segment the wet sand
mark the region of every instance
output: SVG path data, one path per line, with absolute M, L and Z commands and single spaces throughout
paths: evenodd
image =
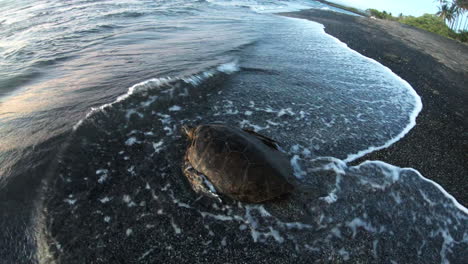
M 415 168 L 426 177 L 438 183 L 459 201 L 463 206 L 468 206 L 468 194 L 466 190 L 468 184 L 468 45 L 428 32 L 396 22 L 347 15 L 334 12 L 317 10 L 306 10 L 298 12 L 281 13 L 286 16 L 306 19 L 323 24 L 327 33 L 337 38 L 358 52 L 383 64 L 409 83 L 422 99 L 423 108 L 416 121 L 416 126 L 402 139 L 388 148 L 371 153 L 353 162 L 353 166 L 365 160 L 381 160 L 400 167 L 408 167 Z

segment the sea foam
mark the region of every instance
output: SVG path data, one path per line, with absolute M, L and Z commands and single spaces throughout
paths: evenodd
M 176 81 L 181 80 L 192 85 L 196 86 L 208 78 L 213 77 L 216 73 L 221 72 L 227 74 L 231 74 L 239 69 L 237 61 L 234 61 L 222 64 L 212 69 L 196 74 L 190 76 L 174 77 L 163 77 L 150 79 L 136 84 L 130 87 L 125 94 L 118 96 L 113 102 L 107 103 L 97 107 L 92 107 L 90 111 L 86 114 L 84 118 L 80 120 L 73 126 L 73 130 L 75 131 L 81 126 L 83 122 L 97 112 L 102 111 L 109 107 L 126 99 L 133 95 L 134 93 L 158 88 L 164 85 L 167 85 Z M 153 103 L 156 98 L 155 97 L 150 99 Z M 171 108 L 176 111 L 180 109 L 177 108 Z M 172 107 L 178 107 L 177 105 Z

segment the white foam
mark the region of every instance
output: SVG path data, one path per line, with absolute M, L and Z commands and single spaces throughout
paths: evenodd
M 222 0 L 207 0 L 207 2 L 218 5 L 228 7 L 241 7 L 243 8 L 248 7 L 252 12 L 259 13 L 265 13 L 288 12 L 297 11 L 305 9 L 316 8 L 321 6 L 323 4 L 312 1 L 261 1 L 239 0 L 230 1 Z
M 298 155 L 295 155 L 291 158 L 290 163 L 293 169 L 294 176 L 299 179 L 303 179 L 307 174 L 306 173 L 300 166 L 299 162 L 300 158 Z
M 231 74 L 235 72 L 239 71 L 239 66 L 237 61 L 233 61 L 233 62 L 223 64 L 217 67 L 217 69 L 220 73 L 221 72 L 228 74 Z
M 70 205 L 74 205 L 75 204 L 77 200 L 75 199 L 64 199 L 64 202 L 68 203 Z
M 170 115 L 158 113 L 156 114 L 161 117 L 160 120 L 163 123 L 161 124 L 165 124 L 166 125 L 171 123 L 172 121 L 172 119 Z
M 152 252 L 156 249 L 154 248 L 152 248 L 148 250 L 143 253 L 138 260 L 139 261 L 140 261 L 145 258 Z
M 432 201 L 430 199 L 424 191 L 425 190 L 419 190 L 420 193 L 424 200 L 431 206 L 435 206 L 437 204 Z
M 163 149 L 162 145 L 163 147 L 164 142 L 165 141 L 161 140 L 160 141 L 156 143 L 152 143 L 155 153 L 158 153 Z
M 174 230 L 174 233 L 178 234 L 177 235 L 182 233 L 182 229 L 180 229 L 180 227 L 174 222 L 174 218 L 171 218 L 171 225 Z
M 390 194 L 393 198 L 397 204 L 401 204 L 402 203 L 402 199 L 399 193 L 395 192 L 391 192 Z
M 328 37 L 350 52 L 353 53 L 366 60 L 382 69 L 386 72 L 389 78 L 398 80 L 407 90 L 412 96 L 414 103 L 414 107 L 412 111 L 408 116 L 409 120 L 408 124 L 405 126 L 399 134 L 385 142 L 381 145 L 375 146 L 371 146 L 363 150 L 361 150 L 356 153 L 348 154 L 344 161 L 346 164 L 361 157 L 369 153 L 382 149 L 386 148 L 398 141 L 406 135 L 416 124 L 416 119 L 423 107 L 421 99 L 419 96 L 409 83 L 404 80 L 393 72 L 387 67 L 381 64 L 375 60 L 367 57 L 352 49 L 348 47 L 345 43 L 334 37 L 330 35 L 325 32 L 325 26 L 321 24 L 311 21 L 304 19 L 296 18 L 292 18 L 286 17 L 285 19 L 300 21 L 303 23 L 310 24 L 318 25 L 320 28 L 322 34 Z
M 135 138 L 137 137 L 131 137 L 129 138 L 125 141 L 125 145 L 130 146 L 134 145 L 135 144 L 140 142 Z
M 96 173 L 97 175 L 102 174 L 107 174 L 108 172 L 108 170 L 106 169 L 98 169 L 97 171 L 96 169 Z
M 342 237 L 340 229 L 338 227 L 334 227 L 330 232 L 336 237 L 341 239 Z
M 226 111 L 225 114 L 232 115 L 236 115 L 240 112 L 238 110 L 234 110 L 230 109 Z
M 145 116 L 134 109 L 130 109 L 128 110 L 127 111 L 126 115 L 125 115 L 127 120 L 130 119 L 131 116 L 135 114 L 139 116 L 141 118 L 142 118 Z
M 266 122 L 270 125 L 275 126 L 279 126 L 280 124 L 281 123 L 274 122 L 270 120 L 266 120 Z
M 373 161 L 367 160 L 356 166 L 354 166 L 354 168 L 358 169 L 363 166 L 366 166 L 370 164 L 375 164 L 382 167 L 386 167 L 388 171 L 392 171 L 393 176 L 395 172 L 403 170 L 410 170 L 415 173 L 423 180 L 432 184 L 446 197 L 453 202 L 453 203 L 459 210 L 468 215 L 468 209 L 462 205 L 450 194 L 441 186 L 437 183 L 430 179 L 426 178 L 416 170 L 412 168 L 400 168 L 384 162 L 382 161 Z
M 166 131 L 166 136 L 170 136 L 173 135 L 173 130 L 174 132 L 173 128 L 172 128 L 168 126 L 164 126 L 163 130 Z
M 351 221 L 346 223 L 346 227 L 347 226 L 352 229 L 353 235 L 353 239 L 356 235 L 359 227 L 360 227 L 370 232 L 376 232 L 376 228 L 375 228 L 369 223 L 365 221 L 358 217 L 356 217 Z
M 123 195 L 123 199 L 122 197 L 123 202 L 125 202 L 126 203 L 128 207 L 132 207 L 136 206 L 136 203 L 132 201 L 131 197 L 128 195 Z
M 123 196 L 122 200 L 126 203 L 130 203 L 131 201 L 131 199 L 129 195 L 123 195 Z
M 230 216 L 218 214 L 214 214 L 206 212 L 201 212 L 199 213 L 203 216 L 201 217 L 208 217 L 213 218 L 220 221 L 228 221 L 243 220 L 243 218 L 239 216 Z
M 329 204 L 336 202 L 338 199 L 337 195 L 336 194 L 336 189 L 335 189 L 330 193 L 329 194 L 329 195 L 325 197 L 320 197 L 319 199 L 323 200 Z
M 327 163 L 319 167 L 318 167 L 311 169 L 311 171 L 330 170 L 334 172 L 339 175 L 343 175 L 347 173 L 345 171 L 347 167 L 347 166 L 343 161 L 332 157 L 319 157 L 321 158 L 312 159 L 311 162 L 315 162 L 326 161 Z
M 343 258 L 344 261 L 348 261 L 350 258 L 348 251 L 347 251 L 343 248 L 341 248 L 338 252 Z
M 148 100 L 141 103 L 139 104 L 143 107 L 147 107 L 151 105 L 151 104 L 155 102 L 158 97 L 159 96 L 150 96 Z
M 167 77 L 153 78 L 136 84 L 132 86 L 128 89 L 126 93 L 119 96 L 112 102 L 104 104 L 98 107 L 92 107 L 90 111 L 86 114 L 84 118 L 78 121 L 73 127 L 73 131 L 75 131 L 81 126 L 84 121 L 96 113 L 102 111 L 111 106 L 128 98 L 135 93 L 139 91 L 151 90 L 152 89 L 159 88 L 164 85 L 167 85 L 175 81 L 180 80 L 184 81 L 191 84 L 195 86 L 199 84 L 203 81 L 213 76 L 218 72 L 222 72 L 228 74 L 238 71 L 239 67 L 237 61 L 233 61 L 219 65 L 215 69 L 211 69 L 200 73 L 189 76 L 177 77 Z M 150 104 L 153 102 L 147 102 Z
M 248 120 L 245 120 L 245 119 L 240 122 L 240 126 L 243 128 L 254 128 L 252 129 L 256 132 L 258 132 L 262 130 L 266 129 L 270 127 L 269 125 L 263 127 L 252 123 Z
M 125 94 L 121 95 L 114 100 L 114 101 L 110 103 L 104 104 L 98 107 L 92 107 L 90 111 L 88 112 L 84 118 L 80 120 L 74 125 L 73 130 L 75 130 L 79 127 L 80 127 L 83 122 L 97 112 L 102 111 L 111 106 L 129 97 L 133 94 L 138 90 L 151 89 L 149 88 L 159 87 L 163 85 L 163 84 L 167 84 L 171 82 L 173 80 L 169 77 L 165 78 L 156 78 L 147 80 L 136 84 L 130 87 Z
M 98 200 L 100 201 L 100 202 L 104 204 L 107 203 L 112 200 L 112 198 L 105 196 L 107 197 L 104 197 Z
M 310 229 L 313 227 L 310 225 L 299 222 L 287 222 L 289 223 L 284 223 L 284 226 L 289 229 L 294 229 L 299 230 Z
M 130 228 L 129 227 L 126 231 L 126 236 L 130 236 L 133 232 L 134 231 Z
M 177 111 L 179 111 L 183 108 L 177 105 L 173 105 L 175 106 L 170 107 L 168 110 L 172 112 Z
M 379 240 L 374 240 L 373 243 L 373 252 L 374 258 L 376 258 L 377 260 L 378 256 L 377 251 L 377 247 Z
M 306 118 L 305 117 L 306 112 L 305 114 L 305 112 L 301 110 L 299 113 L 300 117 L 299 116 L 298 120 Z
M 280 117 L 286 115 L 290 115 L 292 116 L 296 114 L 292 111 L 292 109 L 290 108 L 285 108 L 287 109 L 282 109 L 278 112 L 277 116 Z
M 96 174 L 101 176 L 98 179 L 98 183 L 102 184 L 103 183 L 107 180 L 108 176 L 108 170 L 106 169 L 100 169 L 96 171 Z
M 405 128 L 396 136 L 380 146 L 372 146 L 364 150 L 362 150 L 357 153 L 348 155 L 344 162 L 347 163 L 357 159 L 369 153 L 382 149 L 387 148 L 405 136 L 416 124 L 416 119 L 423 107 L 421 98 L 410 84 L 392 71 L 391 69 L 381 64 L 375 60 L 368 57 L 364 56 L 358 52 L 348 47 L 345 43 L 340 41 L 339 39 L 327 34 L 324 29 L 326 28 L 322 24 L 323 33 L 329 36 L 346 48 L 352 52 L 364 58 L 372 63 L 377 65 L 385 70 L 391 78 L 395 78 L 399 80 L 404 87 L 406 87 L 409 92 L 413 97 L 414 101 L 414 107 L 412 111 L 409 116 L 409 122 Z

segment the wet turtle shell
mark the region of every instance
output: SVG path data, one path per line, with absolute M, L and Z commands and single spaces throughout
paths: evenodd
M 291 192 L 295 188 L 286 180 L 293 174 L 289 159 L 283 152 L 279 151 L 278 146 L 274 140 L 252 131 L 235 128 L 219 124 L 199 125 L 197 128 L 183 127 L 191 143 L 186 152 L 183 170 L 194 190 L 214 197 L 219 193 L 236 200 L 253 203 L 267 201 Z

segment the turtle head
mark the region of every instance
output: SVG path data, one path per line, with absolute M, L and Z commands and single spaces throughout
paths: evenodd
M 191 126 L 185 125 L 183 125 L 182 128 L 182 132 L 186 135 L 188 139 L 192 140 L 194 136 L 195 129 L 196 128 Z

